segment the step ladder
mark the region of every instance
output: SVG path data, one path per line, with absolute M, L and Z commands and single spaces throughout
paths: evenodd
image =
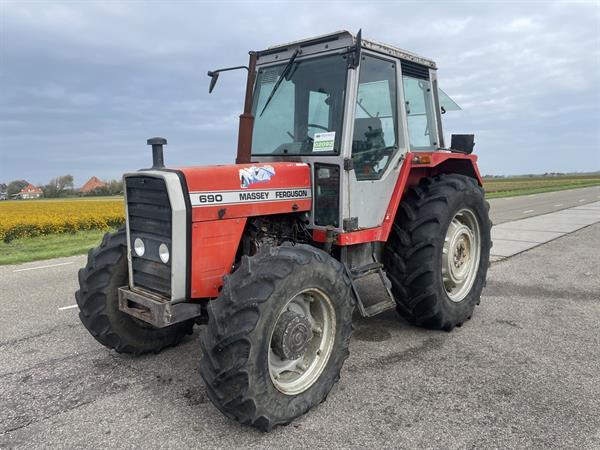
M 374 262 L 361 266 L 353 268 L 349 268 L 345 263 L 343 264 L 347 274 L 350 279 L 353 292 L 355 296 L 360 313 L 364 317 L 371 317 L 389 309 L 394 308 L 396 304 L 391 291 L 391 285 L 389 281 L 386 277 L 383 271 L 383 265 L 375 260 Z M 355 281 L 373 274 L 377 274 L 387 294 L 381 301 L 365 303 L 360 295 L 357 287 Z

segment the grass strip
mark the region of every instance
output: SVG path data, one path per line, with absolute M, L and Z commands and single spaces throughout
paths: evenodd
M 596 181 L 593 181 L 589 183 L 581 184 L 575 186 L 571 185 L 546 186 L 534 187 L 528 188 L 528 187 L 505 190 L 498 190 L 490 192 L 486 190 L 486 198 L 489 199 L 518 196 L 550 192 L 576 189 L 600 185 L 600 180 Z M 485 182 L 484 184 L 484 190 L 485 188 Z
M 84 254 L 91 248 L 96 247 L 100 243 L 105 232 L 97 230 L 81 231 L 74 233 L 51 235 L 28 238 L 15 239 L 9 243 L 0 242 L 0 265 L 15 264 L 40 260 Z

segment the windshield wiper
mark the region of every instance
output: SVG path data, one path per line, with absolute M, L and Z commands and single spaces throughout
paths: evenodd
M 262 116 L 262 115 L 272 99 L 275 93 L 279 87 L 281 83 L 288 75 L 291 69 L 296 58 L 300 52 L 300 48 L 297 48 L 292 55 L 290 59 L 282 71 L 280 76 L 273 87 L 261 112 L 258 117 Z

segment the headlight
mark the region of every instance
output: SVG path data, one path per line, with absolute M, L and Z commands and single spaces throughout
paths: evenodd
M 134 242 L 134 250 L 136 254 L 136 255 L 140 257 L 144 255 L 145 251 L 145 247 L 144 243 L 140 238 L 136 238 Z
M 161 243 L 159 247 L 159 256 L 162 262 L 166 264 L 169 260 L 170 256 L 168 247 L 165 243 Z

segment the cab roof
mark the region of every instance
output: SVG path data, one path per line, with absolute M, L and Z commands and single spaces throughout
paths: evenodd
M 259 64 L 274 62 L 289 58 L 296 48 L 301 47 L 303 56 L 307 55 L 319 53 L 336 49 L 340 49 L 355 46 L 357 36 L 345 30 L 332 33 L 269 47 L 265 50 L 257 52 Z M 363 48 L 379 53 L 391 56 L 426 66 L 432 69 L 436 69 L 436 63 L 432 60 L 402 49 L 365 38 L 361 38 L 362 48 Z

